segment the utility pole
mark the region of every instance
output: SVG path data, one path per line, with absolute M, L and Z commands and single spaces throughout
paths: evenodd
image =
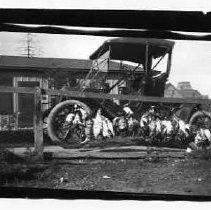
M 29 58 L 34 57 L 40 54 L 41 50 L 40 52 L 40 48 L 41 47 L 37 46 L 36 35 L 35 35 L 31 33 L 27 33 L 25 37 L 23 38 L 25 39 L 20 41 L 21 45 L 22 46 L 18 47 L 18 51 L 21 51 L 20 55 L 27 56 Z
M 32 52 L 31 40 L 32 42 L 31 38 L 31 34 L 29 33 L 27 33 L 27 57 L 31 57 L 32 55 L 32 54 L 31 50 Z

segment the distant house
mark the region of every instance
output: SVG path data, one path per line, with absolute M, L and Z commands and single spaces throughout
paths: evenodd
M 198 90 L 192 89 L 190 82 L 179 82 L 176 87 L 170 83 L 167 83 L 165 89 L 165 97 L 182 98 L 208 98 L 208 96 L 206 95 L 202 95 Z
M 192 88 L 190 82 L 178 82 L 177 87 L 177 89 L 182 90 L 192 90 Z
M 183 98 L 203 98 L 203 96 L 198 90 L 192 89 L 190 82 L 180 82 L 177 84 L 177 88 L 179 91 L 181 95 L 182 93 Z
M 92 61 L 83 59 L 71 59 L 49 58 L 37 58 L 35 57 L 31 58 L 16 56 L 0 56 L 0 86 L 27 87 L 40 87 L 46 89 L 51 88 L 55 88 L 59 89 L 68 83 L 71 87 L 76 87 L 79 82 L 86 77 L 92 65 Z M 6 93 L 0 93 L 0 130 L 12 124 L 12 128 L 16 129 L 29 127 L 33 127 L 33 95 L 28 94 Z M 127 76 L 127 72 L 120 69 L 120 63 L 114 62 L 109 62 L 109 69 L 107 80 L 110 86 L 116 83 L 123 75 Z M 51 102 L 51 98 L 44 97 L 44 100 L 43 109 L 47 109 L 49 106 L 47 103 Z M 112 93 L 118 93 L 120 87 L 116 86 L 112 91 Z M 137 74 L 143 73 L 142 69 L 138 68 Z M 134 68 L 131 65 L 127 67 Z M 16 120 L 13 121 L 14 115 Z
M 182 93 L 183 98 L 203 98 L 203 96 L 198 90 L 194 90 L 192 89 L 190 90 L 180 90 L 181 95 Z
M 183 96 L 175 86 L 170 83 L 167 83 L 165 88 L 164 97 L 179 98 L 183 98 Z

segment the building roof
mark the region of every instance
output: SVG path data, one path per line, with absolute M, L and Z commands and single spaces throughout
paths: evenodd
M 14 69 L 34 69 L 38 70 L 43 71 L 46 69 L 53 70 L 57 70 L 59 69 L 68 71 L 69 70 L 84 70 L 89 71 L 92 65 L 92 60 L 80 59 L 74 59 L 54 58 L 42 58 L 34 57 L 30 58 L 21 56 L 0 56 L 0 69 L 9 69 L 7 68 Z M 110 61 L 109 66 L 109 70 L 113 71 L 117 71 L 120 70 L 120 63 Z M 126 65 L 132 69 L 135 68 L 134 66 Z M 142 68 L 139 67 L 138 70 L 142 72 Z
M 166 89 L 170 88 L 168 87 L 174 87 L 172 88 L 177 89 L 175 86 L 170 83 L 166 83 L 165 88 Z
M 91 66 L 91 62 L 90 60 L 78 59 L 72 59 L 52 58 L 42 58 L 34 57 L 30 58 L 21 56 L 0 56 L 0 68 L 6 67 L 10 68 L 14 67 L 15 68 L 39 68 L 44 69 L 42 68 L 56 69 L 60 68 L 63 69 L 67 69 L 71 68 L 76 69 L 89 69 Z

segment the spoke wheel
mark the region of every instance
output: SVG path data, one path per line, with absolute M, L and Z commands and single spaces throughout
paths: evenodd
M 74 113 L 74 108 L 77 104 L 77 107 L 81 109 L 79 110 L 84 110 L 87 114 L 91 114 L 91 111 L 89 107 L 85 104 L 79 101 L 75 100 L 67 100 L 56 105 L 52 110 L 49 115 L 48 120 L 48 124 L 47 128 L 48 134 L 52 141 L 59 143 L 59 142 L 72 143 L 77 143 L 83 140 L 83 126 L 71 123 L 67 123 L 66 119 L 69 113 Z
M 201 128 L 205 129 L 209 129 L 211 132 L 211 113 L 206 111 L 197 111 L 197 112 L 193 114 L 189 122 L 190 126 L 190 130 L 192 138 L 192 140 L 194 139 L 197 133 Z

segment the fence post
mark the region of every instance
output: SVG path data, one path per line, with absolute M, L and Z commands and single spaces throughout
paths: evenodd
M 34 127 L 34 153 L 37 158 L 42 159 L 43 157 L 43 123 L 42 114 L 41 97 L 42 97 L 41 88 L 36 88 L 36 91 L 34 95 L 34 123 L 33 121 Z

